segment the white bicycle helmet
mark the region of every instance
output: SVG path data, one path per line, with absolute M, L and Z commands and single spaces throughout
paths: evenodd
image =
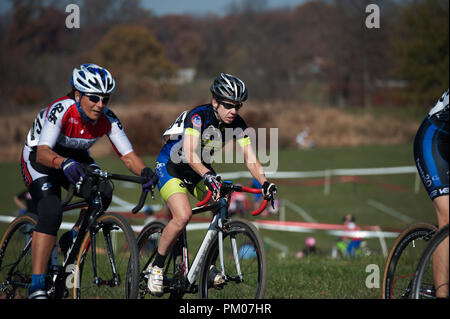
M 110 72 L 106 69 L 99 66 L 95 64 L 82 64 L 79 69 L 74 68 L 71 80 L 72 87 L 77 90 L 84 93 L 110 94 L 114 90 L 115 86 L 115 82 Z
M 245 101 L 248 96 L 248 90 L 243 81 L 233 75 L 221 73 L 213 82 L 210 89 L 212 94 L 219 99 L 223 99 L 232 101 L 240 103 Z

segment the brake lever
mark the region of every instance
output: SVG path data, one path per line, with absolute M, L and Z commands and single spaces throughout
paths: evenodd
M 81 186 L 83 182 L 83 178 L 81 175 L 80 178 L 75 185 L 76 189 L 76 192 L 79 193 L 80 193 Z

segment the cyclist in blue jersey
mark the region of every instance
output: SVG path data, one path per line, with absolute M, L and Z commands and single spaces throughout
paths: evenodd
M 217 199 L 220 183 L 220 179 L 211 166 L 211 157 L 215 151 L 221 150 L 224 144 L 234 138 L 243 151 L 245 160 L 250 173 L 262 184 L 262 195 L 267 199 L 271 200 L 276 192 L 276 187 L 273 183 L 269 183 L 264 174 L 262 167 L 252 148 L 245 121 L 237 114 L 248 96 L 248 91 L 243 81 L 232 75 L 222 73 L 213 82 L 210 89 L 212 96 L 211 103 L 195 107 L 191 110 L 182 113 L 163 135 L 167 139 L 156 161 L 156 173 L 159 177 L 158 188 L 173 217 L 164 229 L 158 247 L 157 254 L 154 261 L 148 268 L 149 277 L 148 284 L 150 291 L 155 295 L 161 295 L 163 291 L 163 269 L 166 256 L 176 239 L 188 223 L 192 215 L 188 192 L 200 200 L 204 198 L 207 188 L 213 192 L 213 198 Z M 215 285 L 220 283 L 221 276 L 217 274 L 214 281 Z
M 449 91 L 448 88 L 429 112 L 419 128 L 414 141 L 414 155 L 415 163 L 424 185 L 436 211 L 439 229 L 449 223 L 449 165 L 448 161 L 449 145 Z M 436 249 L 436 254 L 433 259 L 433 270 L 436 292 L 436 297 L 448 297 L 449 265 L 449 243 L 448 238 Z

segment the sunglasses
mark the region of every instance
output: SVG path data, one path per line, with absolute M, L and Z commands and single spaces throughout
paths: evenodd
M 241 108 L 243 104 L 241 103 L 243 102 L 235 104 L 229 103 L 223 101 L 219 101 L 219 104 L 223 105 L 225 109 L 229 110 L 233 108 L 237 109 L 235 110 L 237 111 Z
M 92 94 L 85 93 L 84 95 L 88 97 L 91 102 L 96 103 L 97 103 L 101 100 L 104 105 L 106 105 L 109 101 L 110 97 L 109 95 L 103 96 Z

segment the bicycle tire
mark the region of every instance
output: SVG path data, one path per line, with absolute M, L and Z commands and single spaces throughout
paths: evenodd
M 213 299 L 217 298 L 224 299 L 255 299 L 264 298 L 266 288 L 268 272 L 268 267 L 265 246 L 258 231 L 254 225 L 247 221 L 241 220 L 231 220 L 224 224 L 223 245 L 225 270 L 227 278 L 226 282 L 218 286 L 212 285 L 211 271 L 211 267 L 215 266 L 217 270 L 221 270 L 219 259 L 218 236 L 217 234 L 207 249 L 200 271 L 199 290 L 199 297 L 203 299 Z M 242 274 L 242 281 L 238 283 L 237 268 L 233 255 L 233 249 L 231 243 L 231 237 L 236 237 L 236 251 L 239 257 L 239 264 Z M 230 245 L 226 244 L 229 238 Z
M 431 260 L 433 254 L 437 248 L 445 239 L 449 237 L 449 226 L 448 224 L 443 227 L 437 231 L 437 232 L 430 241 L 422 255 L 420 260 L 415 271 L 412 284 L 412 293 L 410 297 L 412 299 L 420 299 L 421 296 L 425 296 L 426 298 L 435 297 L 427 295 L 422 292 L 422 286 L 423 276 L 426 268 L 428 264 L 432 262 Z
M 31 241 L 25 252 L 26 245 L 31 239 L 33 231 L 37 224 L 38 218 L 35 214 L 27 213 L 16 218 L 10 223 L 0 241 L 0 297 L 4 296 L 9 299 L 18 298 L 26 298 L 28 293 L 28 289 L 31 282 L 32 271 L 31 248 Z M 15 265 L 15 270 L 13 274 L 9 274 L 12 265 Z
M 153 298 L 153 297 L 148 288 L 148 280 L 146 272 L 147 268 L 153 261 L 156 255 L 157 249 L 159 244 L 159 240 L 163 230 L 167 224 L 161 221 L 152 221 L 145 226 L 137 237 L 137 243 L 141 260 L 140 261 L 141 268 L 140 273 L 140 283 L 139 288 L 140 292 L 140 296 L 143 300 L 146 297 Z M 164 284 L 165 288 L 163 297 L 155 297 L 159 299 L 165 297 L 171 299 L 181 299 L 183 296 L 182 287 L 185 283 L 185 279 L 177 267 L 181 264 L 181 260 L 176 259 L 182 257 L 182 255 L 175 252 L 178 242 L 174 244 L 171 252 L 166 259 L 166 264 L 164 268 Z M 174 288 L 178 283 L 179 287 L 180 286 L 177 292 Z
M 382 299 L 393 299 L 398 297 L 393 291 L 397 280 L 404 279 L 406 288 L 405 289 L 401 288 L 398 290 L 403 291 L 407 294 L 410 286 L 409 278 L 413 275 L 414 267 L 403 273 L 398 275 L 397 266 L 402 255 L 409 245 L 419 239 L 428 240 L 431 233 L 437 230 L 436 226 L 432 225 L 432 224 L 420 222 L 411 225 L 401 232 L 390 251 L 387 259 L 385 265 L 382 284 Z M 417 260 L 412 260 L 410 266 L 415 267 L 416 263 L 419 259 L 422 250 L 418 249 L 416 253 L 417 255 Z
M 93 281 L 94 277 L 92 263 L 91 232 L 89 229 L 84 238 L 76 262 L 74 273 L 73 292 L 73 297 L 77 299 L 86 298 L 90 298 L 137 299 L 138 293 L 139 257 L 135 235 L 128 221 L 121 215 L 114 213 L 107 213 L 96 219 L 96 224 L 94 237 L 96 246 L 95 255 L 97 265 L 96 269 L 98 277 L 101 279 L 100 284 Z M 114 278 L 112 270 L 111 256 L 113 256 L 115 267 L 118 273 L 118 278 Z M 115 239 L 109 236 L 116 233 Z M 110 240 L 116 242 L 108 244 Z M 102 233 L 104 236 L 97 236 Z

